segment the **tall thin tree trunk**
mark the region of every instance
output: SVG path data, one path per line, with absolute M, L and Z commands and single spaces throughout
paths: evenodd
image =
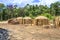
M 1 22 L 3 19 L 2 14 L 1 16 Z

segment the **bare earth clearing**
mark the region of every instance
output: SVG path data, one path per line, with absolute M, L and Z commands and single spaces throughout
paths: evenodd
M 32 26 L 22 25 L 12 25 L 5 23 L 7 22 L 3 23 L 4 22 L 0 23 L 0 28 L 2 28 L 6 29 L 10 31 L 10 34 L 9 32 L 11 40 L 60 40 L 60 29 L 55 28 L 51 28 L 47 29 L 40 27 L 36 26 Z

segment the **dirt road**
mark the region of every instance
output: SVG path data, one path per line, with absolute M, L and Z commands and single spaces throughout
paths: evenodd
M 60 40 L 60 29 L 55 29 L 54 28 L 50 29 L 52 28 L 48 29 L 42 28 L 37 26 L 33 26 L 21 25 L 12 25 L 5 23 L 0 23 L 0 28 L 2 28 L 6 29 L 10 31 L 10 34 L 9 32 L 11 40 Z

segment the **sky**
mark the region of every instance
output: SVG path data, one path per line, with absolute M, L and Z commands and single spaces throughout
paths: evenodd
M 24 7 L 26 4 L 35 5 L 37 4 L 38 5 L 42 4 L 40 5 L 45 5 L 49 6 L 50 4 L 55 2 L 60 1 L 60 0 L 0 0 L 0 3 L 2 3 L 6 5 L 12 4 L 15 5 L 19 5 L 17 6 Z

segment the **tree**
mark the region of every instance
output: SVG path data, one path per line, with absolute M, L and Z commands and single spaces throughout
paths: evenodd
M 10 17 L 8 18 L 13 18 L 14 13 L 13 12 L 13 5 L 7 5 L 7 8 L 9 12 L 8 13 Z
M 3 8 L 6 6 L 4 4 L 0 3 L 0 20 L 3 20 Z
M 0 3 L 0 8 L 4 8 L 6 6 L 4 4 Z
M 52 3 L 50 8 L 53 15 L 54 14 L 56 16 L 60 15 L 60 2 L 54 2 L 56 3 Z

